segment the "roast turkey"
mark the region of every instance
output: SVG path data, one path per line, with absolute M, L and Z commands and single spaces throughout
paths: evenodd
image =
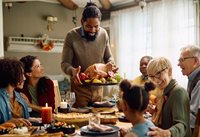
M 86 69 L 84 73 L 91 79 L 93 79 L 98 78 L 96 79 L 103 77 L 108 77 L 108 76 L 110 73 L 111 72 L 115 73 L 118 69 L 116 66 L 111 63 L 104 64 L 102 63 L 98 63 L 94 64 L 90 66 Z

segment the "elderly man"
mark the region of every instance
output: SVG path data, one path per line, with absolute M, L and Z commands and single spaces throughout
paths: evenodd
M 200 106 L 200 48 L 196 46 L 186 46 L 185 48 L 184 46 L 181 50 L 178 66 L 182 69 L 182 74 L 187 76 L 188 78 L 188 85 L 187 89 L 190 99 L 190 125 L 192 130 L 193 130 L 195 126 L 195 122 L 198 109 Z

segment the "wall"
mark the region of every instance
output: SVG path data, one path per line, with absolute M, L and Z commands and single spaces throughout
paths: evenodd
M 55 38 L 64 39 L 66 35 L 67 31 L 75 27 L 75 26 L 72 21 L 72 16 L 74 16 L 76 11 L 77 17 L 77 26 L 80 25 L 80 22 L 82 10 L 81 8 L 75 11 L 69 10 L 61 5 L 59 4 L 55 4 L 40 2 L 26 2 L 16 3 L 17 2 L 13 3 L 13 7 L 10 9 L 5 8 L 7 7 L 3 7 L 3 20 L 4 38 L 5 44 L 7 40 L 6 40 L 8 36 L 19 36 L 23 35 L 25 37 L 38 37 L 44 34 L 46 34 L 51 38 Z M 6 52 L 5 50 L 5 56 L 8 57 L 10 56 L 20 58 L 23 56 L 28 55 L 28 54 L 38 56 L 42 63 L 45 68 L 47 74 L 53 74 L 53 75 L 62 73 L 60 66 L 61 58 L 61 53 L 34 53 L 28 52 L 24 53 L 18 52 Z M 54 31 L 50 32 L 48 32 L 47 28 L 47 24 L 46 17 L 49 15 L 55 16 L 58 18 L 58 22 L 54 24 Z M 0 31 L 2 30 L 1 28 Z
M 0 2 L 0 57 L 4 56 L 4 51 L 3 46 L 4 48 L 3 43 L 3 21 L 2 18 L 3 20 L 2 11 L 2 5 L 3 7 L 2 2 Z M 2 0 L 0 0 L 0 1 L 1 1 Z

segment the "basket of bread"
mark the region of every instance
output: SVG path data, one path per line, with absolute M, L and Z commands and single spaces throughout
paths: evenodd
M 119 118 L 115 115 L 100 115 L 100 118 L 101 124 L 116 124 L 116 123 L 118 119 Z

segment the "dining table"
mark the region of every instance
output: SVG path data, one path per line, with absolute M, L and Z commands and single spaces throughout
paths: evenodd
M 114 130 L 114 131 L 101 134 L 98 134 L 98 132 L 94 134 L 91 134 L 87 132 L 83 132 L 80 130 L 82 130 L 84 126 L 87 127 L 87 125 L 83 125 L 82 127 L 78 126 L 76 128 L 75 132 L 71 134 L 63 134 L 63 132 L 49 133 L 48 134 L 46 130 L 45 124 L 41 126 L 37 125 L 33 125 L 33 130 L 30 132 L 23 134 L 6 134 L 0 135 L 0 137 L 60 137 L 64 136 L 69 137 L 91 137 L 95 136 L 102 137 L 120 137 L 120 131 L 118 131 L 122 128 L 131 128 L 132 126 L 133 125 L 129 122 L 121 121 L 120 119 L 116 119 L 118 120 L 114 123 L 110 124 L 102 124 L 104 125 L 112 127 Z M 117 116 L 124 115 L 123 112 L 119 112 L 117 105 L 115 105 L 108 108 L 114 110 L 114 115 L 118 117 L 116 118 L 120 118 Z M 98 110 L 99 108 L 92 107 L 93 109 L 88 113 L 96 113 L 94 111 Z M 77 111 L 81 110 L 81 111 L 86 109 L 73 109 Z M 69 114 L 74 112 L 69 112 L 67 113 L 60 113 L 63 114 Z M 79 112 L 82 114 L 89 114 L 87 113 L 83 113 Z M 89 109 L 91 110 L 91 108 Z M 57 112 L 56 114 L 58 114 Z M 87 124 L 89 124 L 88 122 Z
M 45 133 L 43 132 L 39 133 L 41 129 L 41 127 L 35 127 L 39 130 L 37 131 L 32 132 L 34 133 L 18 134 L 8 134 L 0 135 L 0 137 L 60 137 L 64 136 L 64 134 L 60 132 L 52 133 Z M 76 129 L 75 133 L 68 135 L 65 136 L 70 137 L 97 137 L 95 136 L 102 137 L 120 137 L 120 132 L 118 131 L 113 133 L 105 134 L 101 134 L 103 135 L 99 134 L 99 135 L 97 134 L 92 135 L 86 134 L 81 133 L 80 128 L 78 129 Z M 114 126 L 121 128 L 131 128 L 131 126 L 132 126 L 130 122 L 121 122 L 118 120 Z

